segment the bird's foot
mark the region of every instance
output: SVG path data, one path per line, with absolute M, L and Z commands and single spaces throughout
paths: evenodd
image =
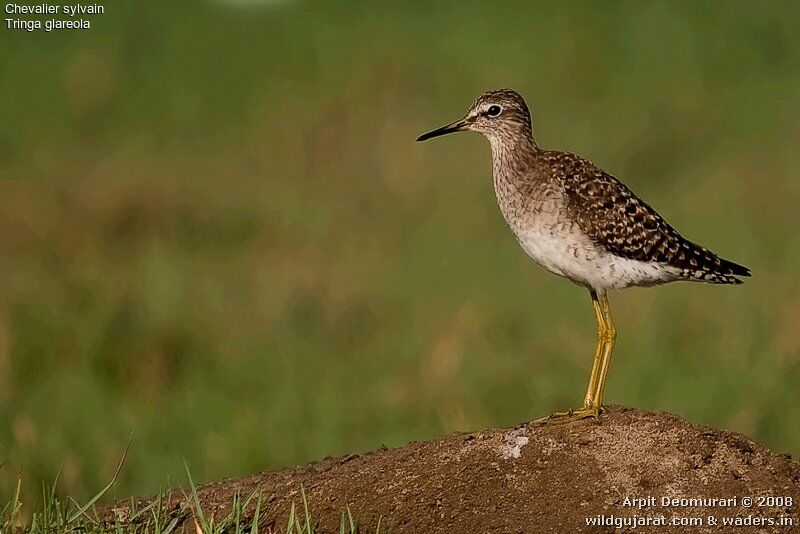
M 531 421 L 533 425 L 541 426 L 563 424 L 583 419 L 590 418 L 597 419 L 600 413 L 605 411 L 604 407 L 590 406 L 585 406 L 580 408 L 563 412 L 556 412 L 548 416 Z

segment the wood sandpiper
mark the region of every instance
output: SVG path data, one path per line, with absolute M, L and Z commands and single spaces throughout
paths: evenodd
M 604 389 L 611 356 L 617 335 L 607 296 L 609 290 L 640 286 L 651 286 L 681 280 L 725 284 L 741 284 L 740 276 L 750 276 L 748 268 L 727 260 L 683 237 L 652 208 L 620 181 L 585 159 L 572 153 L 540 149 L 533 138 L 529 110 L 521 95 L 510 89 L 488 91 L 475 100 L 464 118 L 420 136 L 417 142 L 457 131 L 475 131 L 486 137 L 491 145 L 494 189 L 501 213 L 523 249 L 534 261 L 556 275 L 562 276 L 589 290 L 598 326 L 597 345 L 587 390 L 582 407 L 535 420 L 542 424 L 564 422 L 590 417 L 597 418 L 601 412 Z

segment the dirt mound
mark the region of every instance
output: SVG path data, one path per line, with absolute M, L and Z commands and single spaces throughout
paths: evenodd
M 513 428 L 452 435 L 438 440 L 316 462 L 306 466 L 213 483 L 199 488 L 199 499 L 207 515 L 225 517 L 236 493 L 246 496 L 259 489 L 265 497 L 261 523 L 264 532 L 284 531 L 291 504 L 301 504 L 300 489 L 302 484 L 319 532 L 338 532 L 341 513 L 348 505 L 366 532 L 373 532 L 380 517 L 385 530 L 397 533 L 515 533 L 620 532 L 633 530 L 631 521 L 638 520 L 637 532 L 800 532 L 800 466 L 787 455 L 776 454 L 741 435 L 691 424 L 672 415 L 613 407 L 597 421 L 583 421 L 563 426 L 537 427 L 526 424 Z M 185 497 L 178 491 L 173 496 L 176 511 Z M 125 516 L 125 505 L 115 507 L 116 513 Z M 724 526 L 726 521 L 745 526 L 738 528 Z M 793 519 L 794 527 L 779 524 Z

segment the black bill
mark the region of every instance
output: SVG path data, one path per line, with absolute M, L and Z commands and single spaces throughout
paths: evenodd
M 468 124 L 467 120 L 463 119 L 426 133 L 418 137 L 415 141 L 424 141 L 436 137 L 464 130 Z

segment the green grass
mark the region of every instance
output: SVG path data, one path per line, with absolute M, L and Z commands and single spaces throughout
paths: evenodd
M 55 532 L 78 532 L 88 534 L 167 534 L 184 531 L 186 524 L 199 534 L 258 534 L 263 502 L 261 492 L 255 492 L 246 497 L 235 495 L 228 515 L 222 518 L 208 517 L 202 508 L 194 482 L 187 466 L 186 471 L 190 493 L 177 511 L 167 509 L 167 494 L 163 492 L 153 497 L 149 504 L 139 507 L 132 499 L 122 519 L 118 512 L 112 520 L 99 513 L 95 505 L 114 484 L 116 477 L 104 488 L 86 503 L 80 504 L 73 499 L 61 500 L 56 495 L 57 482 L 50 486 L 44 485 L 41 498 L 33 510 L 26 510 L 22 501 L 22 480 L 18 479 L 15 492 L 8 502 L 0 504 L 0 532 L 6 533 L 49 534 Z M 301 501 L 298 506 L 292 504 L 286 523 L 286 534 L 314 534 L 318 532 L 302 485 L 300 489 Z M 366 534 L 348 506 L 341 514 L 339 534 Z M 380 518 L 373 534 L 383 532 Z
M 415 144 L 416 135 L 460 116 L 477 94 L 491 87 L 512 86 L 528 97 L 540 145 L 577 151 L 624 180 L 687 236 L 752 269 L 754 277 L 738 288 L 679 284 L 610 295 L 619 335 L 606 392 L 608 402 L 673 412 L 693 421 L 742 432 L 778 451 L 800 454 L 800 298 L 797 211 L 800 201 L 798 142 L 800 51 L 797 3 L 648 2 L 430 5 L 422 2 L 285 2 L 240 9 L 219 1 L 151 5 L 119 0 L 86 32 L 19 34 L 0 28 L 0 308 L 0 499 L 10 503 L 21 475 L 26 506 L 40 498 L 36 489 L 60 472 L 55 495 L 86 503 L 112 476 L 132 432 L 126 467 L 102 502 L 149 494 L 184 480 L 181 458 L 186 458 L 198 483 L 443 435 L 452 431 L 509 425 L 579 404 L 593 355 L 595 326 L 587 292 L 544 272 L 525 257 L 499 216 L 491 187 L 489 151 L 484 140 L 468 134 Z

